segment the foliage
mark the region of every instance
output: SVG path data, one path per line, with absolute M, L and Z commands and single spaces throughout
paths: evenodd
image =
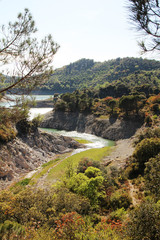
M 97 206 L 101 200 L 102 199 L 104 199 L 104 192 L 103 185 L 104 179 L 101 175 L 101 174 L 100 170 L 93 167 L 88 167 L 86 171 L 83 173 L 74 174 L 71 178 L 68 179 L 67 184 L 66 186 L 73 192 L 81 195 L 87 197 L 90 201 L 91 205 L 93 205 L 94 207 L 98 207 Z
M 21 121 L 21 119 L 26 118 L 28 115 L 28 108 L 19 108 L 19 109 L 15 107 L 15 108 L 11 110 L 12 109 L 0 108 L 0 141 L 1 143 L 5 143 L 13 139 L 17 136 L 17 130 L 15 126 L 18 121 Z
M 143 140 L 144 139 L 149 138 L 147 139 L 152 138 L 160 138 L 160 128 L 158 127 L 154 127 L 156 128 L 151 129 L 153 128 L 148 128 L 140 132 L 139 136 L 138 134 L 136 141 L 135 139 L 135 144 L 137 144 Z
M 39 114 L 39 115 L 33 118 L 32 120 L 32 124 L 33 124 L 35 128 L 39 127 L 43 119 L 43 116 Z
M 71 64 L 55 70 L 46 84 L 42 86 L 41 91 L 51 92 L 51 91 L 63 93 L 68 92 L 72 92 L 77 89 L 99 88 L 100 86 L 100 90 L 99 94 L 100 98 L 104 98 L 106 96 L 120 97 L 123 95 L 128 95 L 130 92 L 129 86 L 134 88 L 138 87 L 139 91 L 146 93 L 146 96 L 155 92 L 153 91 L 157 88 L 159 81 L 159 62 L 154 60 L 150 60 L 139 58 L 116 58 L 118 59 L 101 62 L 95 62 L 92 60 L 86 59 L 82 59 Z M 141 85 L 149 85 L 142 88 Z M 118 83 L 116 84 L 110 85 L 110 83 Z
M 7 240 L 21 239 L 19 238 L 25 235 L 25 228 L 21 225 L 16 222 L 12 222 L 12 221 L 7 220 L 2 224 L 0 224 L 0 239 L 2 240 L 4 240 L 9 239 Z
M 26 178 L 17 183 L 17 185 L 25 186 L 29 184 L 30 180 L 29 178 Z
M 145 122 L 147 127 L 151 127 L 152 125 L 152 120 L 151 115 L 150 117 L 149 115 L 145 117 L 144 122 Z
M 1 84 L 0 89 L 0 94 L 14 88 L 16 88 L 29 91 L 39 84 L 44 82 L 48 77 L 51 73 L 51 68 L 50 68 L 53 58 L 59 47 L 52 39 L 51 34 L 42 39 L 40 45 L 34 35 L 37 30 L 32 16 L 28 9 L 24 9 L 24 13 L 18 13 L 17 20 L 13 23 L 9 22 L 8 26 L 1 26 L 0 53 L 0 60 L 3 66 L 5 65 L 12 64 L 15 69 L 6 73 L 9 74 L 13 77 L 6 78 L 6 85 Z
M 93 161 L 93 160 L 86 157 L 82 159 L 79 163 L 77 169 L 77 173 L 84 173 L 88 167 L 92 166 L 98 168 L 100 168 L 100 163 L 97 161 Z
M 49 192 L 45 190 L 39 190 L 35 192 L 34 192 L 30 189 L 26 188 L 15 195 L 12 193 L 6 191 L 1 193 L 0 198 L 0 222 L 2 223 L 6 220 L 16 221 L 17 222 L 24 225 L 24 224 L 28 223 L 32 226 L 39 223 L 43 224 L 52 217 L 52 215 L 50 209 L 53 204 L 53 200 L 52 196 L 53 194 L 51 191 Z
M 78 164 L 83 158 L 88 157 L 93 160 L 99 162 L 105 157 L 103 156 L 107 156 L 111 150 L 110 149 L 109 147 L 103 147 L 105 148 L 94 149 L 90 149 L 79 153 L 71 156 L 66 159 L 65 159 L 59 164 L 52 169 L 50 171 L 47 177 L 47 180 L 53 179 L 53 175 L 54 177 L 54 179 L 61 179 L 63 175 L 64 175 L 69 163 L 73 164 L 73 168 L 77 167 Z
M 147 166 L 147 162 L 152 158 L 156 157 L 156 155 L 158 155 L 160 151 L 160 131 L 159 127 L 154 127 L 156 128 L 148 128 L 146 129 L 138 135 L 135 141 L 135 144 L 136 146 L 134 151 L 132 157 L 130 157 L 130 160 L 126 166 L 125 173 L 125 175 L 129 178 L 134 178 L 138 176 L 140 174 L 144 174 L 145 167 Z
M 57 189 L 54 195 L 54 208 L 55 212 L 57 215 L 62 212 L 64 213 L 64 212 L 68 213 L 69 212 L 75 212 L 75 211 L 80 214 L 89 214 L 91 207 L 89 199 L 85 197 L 78 195 L 70 191 L 65 187 L 62 188 L 58 189 Z
M 145 166 L 144 164 L 151 158 L 156 156 L 160 151 L 160 139 L 158 138 L 153 138 L 147 139 L 148 138 L 144 139 L 137 145 L 133 154 L 133 155 L 138 163 L 139 165 L 139 169 L 140 167 L 143 172 Z
M 137 110 L 137 97 L 133 95 L 128 95 L 130 96 L 122 96 L 120 100 L 119 101 L 119 107 L 126 112 L 126 114 L 127 116 L 129 111 Z
M 9 124 L 3 125 L 5 124 L 0 124 L 0 143 L 5 143 L 15 138 L 17 134 L 15 129 L 10 125 L 12 124 L 7 123 Z
M 154 158 L 150 158 L 148 162 L 144 165 L 146 165 L 144 173 L 145 183 L 146 188 L 154 195 L 156 199 L 160 199 L 160 185 L 159 187 L 160 181 L 160 155 L 158 155 Z
M 36 120 L 35 123 L 33 120 L 33 122 L 26 119 L 21 119 L 23 120 L 18 121 L 17 125 L 16 123 L 16 128 L 18 131 L 19 136 L 30 134 L 31 132 L 35 132 L 35 131 L 37 128 Z
M 139 207 L 138 207 L 130 213 L 129 220 L 127 226 L 127 236 L 128 236 L 130 240 L 136 240 L 147 239 L 156 240 L 160 239 L 160 233 L 159 229 L 160 225 L 160 209 L 159 205 L 154 203 L 150 201 L 145 201 L 147 202 L 142 202 Z
M 135 24 L 136 24 L 138 30 L 142 31 L 142 33 L 146 35 L 145 42 L 144 41 L 140 42 L 140 45 L 144 53 L 145 52 L 157 50 L 160 50 L 159 43 L 159 39 L 160 29 L 159 25 L 160 21 L 160 15 L 159 11 L 160 9 L 158 0 L 151 0 L 145 1 L 133 0 L 129 0 L 130 3 L 129 8 L 131 14 L 131 18 L 134 23 Z
M 131 202 L 132 202 L 130 196 L 129 198 L 128 193 L 122 190 L 118 190 L 116 191 L 111 195 L 110 200 L 110 207 L 114 210 L 120 209 L 122 208 L 126 209 L 130 206 Z
M 85 223 L 81 216 L 80 216 L 75 212 L 69 212 L 71 213 L 64 214 L 60 219 L 56 221 L 55 235 L 56 239 L 76 240 L 83 239 L 84 233 Z
M 124 216 L 125 216 L 127 212 L 123 206 L 122 208 L 120 208 L 112 212 L 111 211 L 110 217 L 112 221 L 113 219 L 116 220 L 122 220 Z
M 125 240 L 125 236 L 123 234 L 123 230 L 124 226 L 122 225 L 121 221 L 117 220 L 117 221 L 112 220 L 107 222 L 105 218 L 102 218 L 101 222 L 97 224 L 96 228 L 95 226 L 95 231 L 93 232 L 93 236 L 91 233 L 91 239 L 97 240 L 95 239 L 109 240 L 113 240 L 111 239 L 118 240 L 123 239 Z

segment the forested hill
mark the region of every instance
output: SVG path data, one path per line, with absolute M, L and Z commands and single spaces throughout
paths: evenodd
M 50 79 L 48 83 L 44 86 L 43 86 L 42 90 L 50 90 L 59 92 L 68 91 L 72 91 L 76 89 L 79 89 L 91 87 L 97 87 L 100 85 L 105 85 L 112 82 L 120 80 L 122 82 L 128 85 L 132 86 L 143 84 L 152 84 L 157 85 L 158 81 L 160 84 L 160 62 L 154 60 L 150 60 L 139 58 L 116 58 L 118 59 L 101 62 L 94 62 L 94 60 L 82 59 L 71 64 L 55 70 Z

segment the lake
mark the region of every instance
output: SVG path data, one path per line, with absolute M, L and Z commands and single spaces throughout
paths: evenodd
M 11 100 L 9 100 L 5 102 L 0 102 L 0 107 L 6 107 L 8 108 L 14 106 L 16 104 L 16 100 L 21 98 L 21 96 L 20 95 L 16 95 L 12 94 L 13 95 L 9 94 L 6 94 L 6 97 Z M 34 99 L 38 101 L 41 100 L 45 100 L 51 98 L 49 97 L 53 97 L 53 95 L 24 95 L 24 97 L 31 100 Z

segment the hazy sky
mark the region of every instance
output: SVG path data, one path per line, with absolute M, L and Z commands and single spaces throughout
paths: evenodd
M 131 29 L 131 25 L 128 19 L 129 14 L 126 5 L 127 0 L 113 0 L 115 1 L 107 0 L 0 0 L 0 25 L 5 24 L 9 21 L 15 21 L 19 12 L 23 12 L 24 8 L 28 8 L 32 14 L 36 23 L 38 30 L 38 37 L 41 38 L 49 33 L 53 35 L 53 39 L 61 46 L 55 57 L 53 64 L 54 68 L 60 67 L 80 59 L 85 58 L 93 59 L 96 61 L 103 61 L 120 57 L 141 57 L 139 48 L 137 44 L 138 35 L 135 30 Z

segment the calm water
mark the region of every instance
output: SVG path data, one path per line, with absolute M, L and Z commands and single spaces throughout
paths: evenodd
M 5 107 L 9 108 L 15 105 L 16 103 L 16 99 L 20 99 L 22 97 L 18 95 L 6 95 L 10 100 L 11 98 L 10 102 L 9 100 L 5 102 L 0 102 L 0 107 Z M 52 110 L 52 108 L 31 108 L 30 111 L 29 115 L 30 115 L 29 119 L 31 120 L 35 117 L 40 114 L 44 114 Z M 42 100 L 48 99 L 54 96 L 48 95 L 34 95 L 30 96 L 24 96 L 29 99 Z
M 5 96 L 8 97 L 10 99 L 12 99 L 5 102 L 0 102 L 0 106 L 2 107 L 3 106 L 8 108 L 14 106 L 16 104 L 16 100 L 19 99 L 21 99 L 21 96 L 19 95 L 9 95 L 9 94 Z M 51 97 L 53 97 L 53 95 L 24 95 L 24 99 L 25 98 L 32 100 L 34 99 L 37 100 L 43 100 L 47 99 Z

